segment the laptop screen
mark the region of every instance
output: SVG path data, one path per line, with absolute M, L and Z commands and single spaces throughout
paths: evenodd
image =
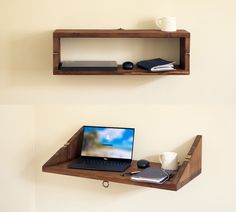
M 83 138 L 83 142 L 82 147 L 81 156 L 100 157 L 107 158 L 128 159 L 132 159 L 133 146 L 134 140 L 134 128 L 126 128 L 104 127 L 84 126 Z

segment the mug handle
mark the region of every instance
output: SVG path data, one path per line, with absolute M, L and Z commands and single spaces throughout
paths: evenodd
M 163 162 L 162 157 L 164 156 L 161 154 L 159 156 L 159 160 L 162 165 Z
M 161 29 L 162 22 L 162 18 L 160 18 L 156 20 L 156 24 L 158 28 L 159 27 Z

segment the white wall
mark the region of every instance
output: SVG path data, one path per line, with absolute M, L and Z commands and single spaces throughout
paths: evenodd
M 1 131 L 0 142 L 2 149 L 14 147 L 13 154 L 17 157 L 11 158 L 4 150 L 0 157 L 0 165 L 7 171 L 1 172 L 0 195 L 0 210 L 5 212 L 26 211 L 46 212 L 84 209 L 84 211 L 98 211 L 107 210 L 119 211 L 124 209 L 143 208 L 148 204 L 152 210 L 157 206 L 166 211 L 223 211 L 236 211 L 236 204 L 233 198 L 236 185 L 232 179 L 236 171 L 234 163 L 236 103 L 236 65 L 234 61 L 236 45 L 236 30 L 234 26 L 236 3 L 232 0 L 204 0 L 193 1 L 181 0 L 177 1 L 171 0 L 110 1 L 68 0 L 35 1 L 25 0 L 0 0 L 0 47 L 0 98 L 1 110 L 0 127 Z M 111 188 L 104 190 L 99 181 L 42 173 L 41 165 L 83 124 L 134 126 L 137 133 L 135 151 L 135 159 L 152 155 L 156 156 L 160 151 L 177 149 L 181 156 L 196 134 L 203 134 L 203 173 L 188 185 L 178 192 L 171 192 L 112 183 Z M 57 28 L 155 28 L 154 18 L 168 15 L 177 16 L 178 27 L 191 31 L 191 76 L 52 76 L 52 31 Z M 140 49 L 151 45 L 148 41 L 125 41 L 126 46 L 118 39 L 115 44 L 110 43 L 99 54 L 104 58 L 114 58 L 121 62 L 127 58 L 135 61 L 149 54 L 153 56 L 156 47 L 160 55 L 176 59 L 176 55 L 166 41 L 159 41 L 150 51 Z M 65 52 L 64 57 L 77 57 L 74 47 L 81 44 L 83 50 L 87 44 L 68 40 L 63 43 Z M 96 49 L 100 46 L 105 45 L 107 41 L 94 42 L 92 48 Z M 226 180 L 223 171 L 230 167 L 230 180 Z M 92 54 L 84 53 L 81 57 L 98 57 L 96 52 Z M 137 47 L 136 42 L 142 47 Z
M 7 105 L 3 106 L 0 106 L 0 127 L 1 125 L 0 136 L 1 151 L 0 158 L 0 212 L 30 212 L 34 211 L 35 205 L 35 153 L 34 130 L 34 108 L 31 106 L 16 105 L 14 106 Z

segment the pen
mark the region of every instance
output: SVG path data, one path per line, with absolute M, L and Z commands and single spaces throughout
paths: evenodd
M 142 171 L 134 171 L 130 172 L 122 173 L 121 176 L 130 176 L 138 173 Z

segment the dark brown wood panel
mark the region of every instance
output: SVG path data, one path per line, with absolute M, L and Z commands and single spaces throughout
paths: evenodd
M 54 74 L 55 72 L 58 68 L 61 60 L 61 51 L 60 42 L 60 38 L 56 37 L 54 37 L 53 40 L 53 68 Z
M 81 146 L 82 138 L 82 132 L 83 128 L 81 128 L 72 138 L 43 165 L 42 170 L 46 172 L 73 176 L 113 182 L 148 187 L 170 190 L 176 191 L 189 182 L 194 178 L 201 173 L 201 169 L 202 136 L 197 136 L 189 152 L 186 156 L 185 160 L 176 173 L 172 178 L 163 184 L 155 184 L 136 182 L 130 180 L 130 177 L 123 177 L 120 172 L 95 171 L 93 170 L 69 169 L 68 164 L 75 160 L 79 155 Z M 131 166 L 127 171 L 133 171 L 137 170 L 137 161 L 133 159 Z M 160 167 L 160 163 L 151 163 L 151 166 L 156 167 Z
M 54 37 L 68 37 L 72 38 L 73 37 L 94 38 L 174 38 L 189 37 L 190 35 L 189 31 L 183 30 L 178 30 L 174 32 L 166 32 L 158 30 L 149 29 L 145 30 L 139 29 L 141 30 L 133 29 L 118 29 L 114 30 L 110 29 L 59 29 L 54 31 Z
M 189 73 L 190 61 L 189 63 L 190 51 L 190 33 L 185 30 L 178 30 L 175 32 L 165 32 L 158 30 L 135 30 L 133 29 L 129 30 L 119 29 L 115 30 L 105 29 L 106 30 L 98 29 L 59 29 L 54 31 L 53 36 L 53 74 L 56 75 L 188 75 Z M 175 70 L 171 71 L 155 72 L 147 71 L 137 68 L 131 70 L 123 70 L 120 66 L 117 71 L 73 71 L 64 71 L 60 70 L 61 57 L 61 53 L 60 40 L 62 38 L 180 38 L 180 63 Z
M 186 38 L 185 41 L 185 68 L 186 70 L 190 70 L 190 38 Z
M 198 135 L 194 141 L 193 145 L 192 145 L 190 150 L 187 155 L 184 162 L 181 167 L 179 171 L 177 186 L 178 190 L 180 188 L 189 182 L 201 173 L 202 161 L 202 136 L 200 135 Z
M 54 75 L 188 75 L 189 73 L 189 71 L 182 69 L 181 69 L 178 67 L 180 66 L 176 67 L 176 70 L 157 72 L 153 72 L 145 70 L 138 68 L 137 67 L 132 70 L 124 70 L 120 65 L 117 71 L 100 71 L 102 70 L 94 71 L 84 71 L 80 70 L 76 71 L 75 70 L 71 71 L 63 71 L 59 69 L 58 69 L 54 71 Z
M 180 68 L 184 69 L 189 71 L 190 69 L 190 38 L 180 38 Z
M 125 184 L 135 185 L 140 186 L 156 188 L 163 189 L 172 190 L 176 190 L 176 185 L 173 183 L 175 179 L 175 176 L 164 184 L 161 185 L 157 184 L 144 183 L 136 182 L 130 180 L 130 177 L 126 176 L 127 177 L 121 176 L 121 172 L 115 172 L 99 171 L 89 170 L 73 169 L 69 169 L 67 168 L 68 164 L 72 162 L 73 161 L 69 161 L 58 165 L 56 166 L 52 166 L 43 168 L 43 171 L 58 174 L 60 174 L 72 176 L 86 178 L 99 180 L 113 182 Z M 131 167 L 129 167 L 126 171 L 128 172 L 137 170 L 137 164 L 136 166 L 137 161 L 133 160 Z M 151 163 L 152 168 L 153 167 L 160 167 L 160 163 Z
M 81 151 L 82 137 L 83 133 L 83 128 L 81 128 L 67 141 L 68 142 L 56 152 L 44 165 L 43 168 L 45 167 L 57 165 L 62 163 L 68 161 L 72 160 L 78 157 Z

